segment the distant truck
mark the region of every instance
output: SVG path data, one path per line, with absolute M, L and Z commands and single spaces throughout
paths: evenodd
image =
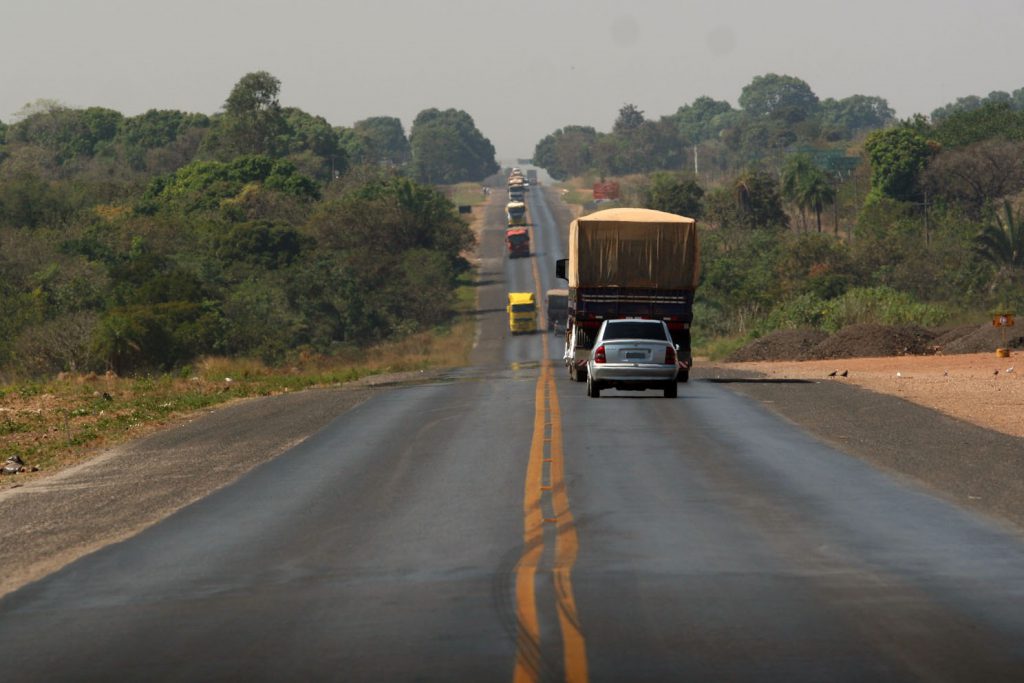
M 537 322 L 536 304 L 533 292 L 509 292 L 508 297 L 508 304 L 507 309 L 510 331 L 515 334 L 536 332 Z
M 563 288 L 547 290 L 545 306 L 546 310 L 549 329 L 556 334 L 565 330 L 566 325 L 568 301 L 568 290 Z
M 523 202 L 525 198 L 526 186 L 522 176 L 511 178 L 508 187 L 508 195 L 510 201 Z
M 526 172 L 526 178 L 527 182 L 530 186 L 534 186 L 538 184 L 538 171 L 535 169 L 528 169 Z
M 530 257 L 530 238 L 529 231 L 526 227 L 516 226 L 507 228 L 505 238 L 508 255 L 510 258 L 525 257 Z
M 507 222 L 508 226 L 522 226 L 527 224 L 526 213 L 526 204 L 521 201 L 512 201 L 507 203 L 506 210 Z
M 692 363 L 690 336 L 694 292 L 699 280 L 699 248 L 695 219 L 649 209 L 617 208 L 597 212 L 572 221 L 569 233 L 568 258 L 556 261 L 556 277 L 568 280 L 567 313 L 564 359 L 573 380 L 586 380 L 586 364 L 596 334 L 604 319 L 647 318 L 665 321 L 678 348 L 679 381 L 687 381 Z

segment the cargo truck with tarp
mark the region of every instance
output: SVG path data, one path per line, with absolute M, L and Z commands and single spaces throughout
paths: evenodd
M 545 305 L 549 329 L 556 334 L 565 329 L 567 315 L 568 297 L 568 290 L 563 288 L 547 289 Z
M 525 203 L 521 201 L 509 201 L 506 206 L 507 225 L 510 227 L 515 226 L 522 226 L 527 225 L 527 208 Z
M 505 238 L 507 253 L 510 258 L 526 257 L 530 257 L 530 237 L 528 228 L 520 226 L 506 228 Z
M 508 196 L 510 201 L 517 202 L 521 202 L 525 201 L 525 197 L 526 187 L 525 183 L 521 177 L 510 180 L 508 187 Z
M 571 377 L 578 382 L 586 380 L 586 364 L 596 333 L 604 320 L 624 318 L 664 319 L 678 348 L 679 380 L 687 382 L 692 361 L 690 331 L 694 293 L 699 280 L 699 249 L 696 222 L 693 218 L 647 209 L 617 208 L 597 212 L 574 220 L 569 229 L 568 258 L 556 261 L 556 276 L 568 281 L 567 313 L 564 358 Z

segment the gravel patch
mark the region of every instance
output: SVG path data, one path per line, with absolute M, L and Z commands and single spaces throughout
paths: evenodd
M 1020 328 L 1016 326 L 1005 330 L 1005 343 L 999 328 L 995 328 L 990 323 L 978 327 L 974 327 L 971 331 L 956 338 L 943 345 L 942 350 L 943 354 L 966 354 L 991 352 L 998 348 L 1024 349 L 1024 336 L 1017 332 Z
M 725 362 L 769 361 L 778 360 L 803 360 L 811 357 L 814 350 L 817 346 L 827 339 L 829 335 L 823 331 L 811 329 L 795 329 L 774 331 L 754 341 L 729 355 Z
M 843 359 L 847 358 L 916 355 L 926 355 L 934 352 L 933 342 L 934 334 L 926 329 L 918 326 L 884 326 L 872 324 L 859 324 L 843 328 L 820 344 L 808 355 L 812 359 Z

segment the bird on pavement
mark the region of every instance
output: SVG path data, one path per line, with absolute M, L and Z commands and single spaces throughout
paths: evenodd
M 839 372 L 838 369 L 836 370 L 834 370 L 830 373 L 828 375 L 829 378 L 834 378 L 837 374 Z
M 843 377 L 848 377 L 849 371 L 847 370 L 845 370 L 838 376 Z
M 997 369 L 995 369 L 993 373 L 993 376 L 997 376 L 999 374 L 999 370 Z

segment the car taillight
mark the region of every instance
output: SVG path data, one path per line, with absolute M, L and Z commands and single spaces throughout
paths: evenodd
M 595 350 L 594 355 L 594 363 L 606 363 L 606 358 L 605 347 L 602 345 Z
M 667 366 L 669 364 L 673 365 L 676 364 L 676 356 L 675 349 L 671 346 L 666 346 L 665 358 L 664 362 Z

